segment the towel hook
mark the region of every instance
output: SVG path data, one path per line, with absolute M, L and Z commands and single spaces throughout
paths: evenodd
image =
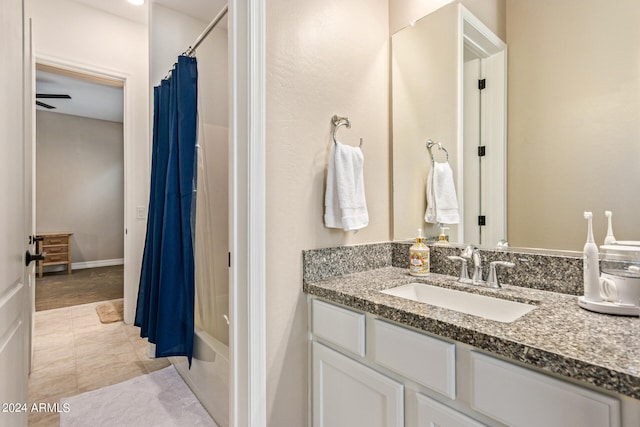
M 344 125 L 348 128 L 352 128 L 349 120 L 348 117 L 341 117 L 337 115 L 332 116 L 333 131 L 332 135 L 334 143 L 335 144 L 337 144 L 336 134 L 339 127 Z M 362 138 L 360 138 L 360 148 L 362 145 Z
M 426 142 L 426 146 L 429 152 L 432 162 L 432 164 L 436 161 L 432 152 L 432 146 L 437 145 L 439 150 L 444 151 L 446 156 L 446 160 L 448 163 L 449 159 L 449 155 L 448 152 L 440 142 L 437 143 L 430 139 L 429 138 Z

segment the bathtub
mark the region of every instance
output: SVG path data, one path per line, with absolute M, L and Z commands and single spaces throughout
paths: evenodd
M 220 427 L 225 427 L 229 425 L 229 347 L 216 339 L 203 330 L 196 328 L 194 339 L 194 349 L 191 370 L 186 357 L 169 357 L 171 362 L 205 408 Z

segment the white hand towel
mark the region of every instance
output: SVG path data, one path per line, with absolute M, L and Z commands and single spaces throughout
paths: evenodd
M 331 228 L 340 228 L 346 231 L 358 230 L 367 226 L 369 221 L 365 196 L 363 170 L 364 157 L 360 148 L 342 144 L 337 142 L 332 149 L 329 162 L 325 200 L 325 226 Z
M 426 192 L 427 202 L 427 208 L 425 214 L 425 221 L 430 223 L 459 224 L 459 216 L 458 205 L 453 177 L 453 172 L 448 162 L 442 163 L 434 162 L 428 176 Z

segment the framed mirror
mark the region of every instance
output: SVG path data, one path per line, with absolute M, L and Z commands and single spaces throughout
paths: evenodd
M 582 212 L 588 210 L 594 212 L 594 232 L 597 243 L 602 244 L 607 228 L 604 210 L 613 211 L 613 231 L 618 240 L 640 240 L 640 199 L 636 196 L 635 187 L 640 181 L 640 28 L 640 2 L 633 0 L 610 1 L 598 0 L 505 0 L 503 14 L 505 18 L 507 51 L 506 194 L 507 239 L 512 246 L 568 250 L 581 250 L 586 238 L 586 226 Z M 403 125 L 397 121 L 395 84 L 392 92 L 393 120 L 394 239 L 401 240 L 414 236 L 416 226 L 404 219 L 407 211 L 420 217 L 425 197 L 419 187 L 424 185 L 429 159 L 423 144 L 427 138 L 442 141 L 456 161 L 450 161 L 457 178 L 460 154 L 447 142 L 456 140 L 455 112 L 451 115 L 407 109 L 403 120 L 424 122 L 424 131 L 413 139 L 413 157 L 421 162 L 418 166 L 400 163 L 401 138 L 396 138 L 396 130 Z M 423 73 L 423 86 L 430 87 L 428 94 L 413 93 L 413 99 L 426 98 L 429 104 L 447 107 L 446 111 L 454 111 L 458 88 L 453 81 L 457 72 L 455 60 L 446 55 L 456 51 L 455 38 L 457 27 L 434 24 L 429 37 L 411 44 L 414 61 L 427 63 L 435 61 L 424 56 L 429 51 L 436 49 L 443 55 L 436 61 L 451 68 L 432 75 Z M 392 63 L 392 76 L 406 73 L 406 64 Z M 396 36 L 412 30 L 415 26 L 402 29 L 391 38 L 394 58 L 397 50 Z M 417 21 L 415 25 L 439 13 L 450 4 Z M 418 190 L 411 189 L 402 194 L 412 180 L 417 182 Z M 450 231 L 451 240 L 463 242 L 454 229 Z M 467 184 L 457 183 L 464 195 Z M 437 228 L 427 235 L 438 235 Z M 416 169 L 424 175 L 416 177 Z M 410 224 L 405 232 L 400 228 Z
M 506 238 L 506 45 L 486 26 L 462 5 L 451 3 L 426 16 L 392 37 L 392 55 L 394 206 L 411 206 L 394 210 L 394 234 L 397 239 L 408 239 L 415 235 L 417 229 L 423 229 L 427 235 L 447 234 L 451 242 L 493 245 Z M 454 178 L 450 186 L 443 185 L 443 171 L 452 170 Z M 447 203 L 455 205 L 456 214 L 451 215 L 451 206 L 442 206 Z

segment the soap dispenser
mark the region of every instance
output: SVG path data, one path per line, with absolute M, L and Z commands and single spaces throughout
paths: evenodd
M 440 234 L 438 237 L 438 244 L 443 245 L 448 244 L 449 242 L 449 237 L 446 233 L 446 231 L 450 228 L 445 226 L 445 224 L 439 223 L 438 227 L 440 228 Z
M 599 259 L 598 250 L 593 238 L 592 221 L 592 212 L 584 212 L 584 217 L 588 222 L 588 228 L 587 241 L 585 244 L 583 252 L 584 254 L 583 262 L 584 284 L 584 299 L 588 301 L 601 301 L 600 290 L 599 265 Z
M 430 271 L 430 251 L 428 246 L 424 242 L 424 238 L 422 234 L 422 229 L 418 229 L 418 235 L 415 240 L 415 244 L 410 247 L 410 262 L 409 273 L 414 276 L 427 276 Z

